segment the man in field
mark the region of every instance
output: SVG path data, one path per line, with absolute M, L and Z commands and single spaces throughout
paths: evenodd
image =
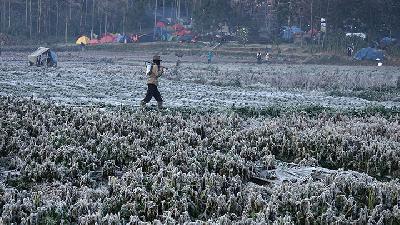
M 208 64 L 210 64 L 212 60 L 213 56 L 213 54 L 210 50 L 207 55 Z
M 261 64 L 262 62 L 262 57 L 261 52 L 258 52 L 257 55 L 257 64 Z
M 0 44 L 0 57 L 2 54 L 2 50 L 4 43 L 4 41 L 1 41 Z
M 352 57 L 354 50 L 354 48 L 353 43 L 351 46 L 350 44 L 347 48 L 347 53 L 348 57 Z
M 158 108 L 160 109 L 162 108 L 163 100 L 157 86 L 158 86 L 158 78 L 163 74 L 164 70 L 164 68 L 160 65 L 162 60 L 161 61 L 160 56 L 156 55 L 153 58 L 153 64 L 151 70 L 147 73 L 148 77 L 147 82 L 148 87 L 147 92 L 145 97 L 141 102 L 141 106 L 144 107 L 152 98 L 153 97 L 156 99 Z

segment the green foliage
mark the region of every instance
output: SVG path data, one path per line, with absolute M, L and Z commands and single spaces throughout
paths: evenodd
M 331 97 L 332 96 L 347 97 L 355 97 L 365 99 L 371 101 L 399 101 L 398 98 L 400 96 L 400 92 L 397 88 L 393 87 L 384 87 L 382 88 L 373 88 L 357 90 L 343 91 L 335 90 L 330 92 Z
M 373 106 L 360 109 L 352 109 L 340 110 L 329 107 L 325 107 L 320 105 L 313 105 L 298 107 L 289 106 L 291 107 L 275 105 L 271 106 L 262 108 L 246 107 L 233 107 L 229 110 L 243 117 L 278 117 L 293 114 L 305 114 L 310 117 L 317 117 L 323 114 L 328 115 L 333 117 L 339 115 L 344 115 L 349 116 L 360 117 L 379 116 L 387 119 L 399 117 L 400 113 L 400 108 L 396 107 L 391 108 L 380 106 Z
M 400 57 L 400 46 L 398 45 L 396 46 L 392 46 L 386 49 L 387 54 L 390 56 L 395 57 Z M 400 89 L 400 81 L 399 79 L 398 86 Z

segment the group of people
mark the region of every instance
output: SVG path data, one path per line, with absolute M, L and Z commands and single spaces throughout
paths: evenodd
M 256 59 L 257 57 L 257 63 L 260 64 L 262 63 L 262 53 L 260 52 L 258 52 L 257 55 Z M 267 61 L 267 63 L 270 59 L 270 54 L 267 52 L 265 55 L 265 61 Z

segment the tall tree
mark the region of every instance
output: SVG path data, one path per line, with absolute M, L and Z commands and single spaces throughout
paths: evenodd
M 319 21 L 321 17 L 327 18 L 328 29 L 332 32 L 348 30 L 368 32 L 369 36 L 374 37 L 385 35 L 400 35 L 400 0 L 394 0 L 158 0 L 156 13 L 154 9 L 156 0 L 0 0 L 0 32 L 18 36 L 24 35 L 31 38 L 54 36 L 61 38 L 64 32 L 64 40 L 71 40 L 75 37 L 82 34 L 113 32 L 136 32 L 142 28 L 152 28 L 154 24 L 154 19 L 157 14 L 157 20 L 162 17 L 181 18 L 193 18 L 195 31 L 215 31 L 218 25 L 226 23 L 232 27 L 243 26 L 256 29 L 265 26 L 266 20 L 259 20 L 259 15 L 264 16 L 259 10 L 265 10 L 265 2 L 273 3 L 273 10 L 276 14 L 276 23 L 274 30 L 286 25 L 298 25 L 307 30 L 312 26 L 319 29 Z

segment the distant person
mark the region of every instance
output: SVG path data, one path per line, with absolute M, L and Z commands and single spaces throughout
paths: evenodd
M 136 33 L 133 37 L 133 42 L 136 43 L 139 41 L 139 37 Z
M 4 41 L 1 41 L 0 46 L 0 57 L 2 54 L 2 50 L 4 43 Z
M 267 52 L 265 56 L 265 60 L 267 63 L 270 59 L 270 54 Z
M 257 63 L 260 64 L 261 64 L 262 60 L 262 57 L 261 52 L 258 52 L 257 55 Z
M 148 74 L 147 73 L 148 77 L 147 83 L 148 87 L 147 92 L 145 97 L 141 102 L 141 107 L 145 107 L 148 102 L 154 97 L 156 99 L 158 108 L 161 109 L 163 104 L 163 100 L 161 95 L 158 89 L 158 78 L 163 74 L 164 70 L 164 69 L 161 65 L 161 61 L 160 56 L 156 55 L 154 57 L 153 55 L 153 60 L 152 67 Z
M 181 52 L 176 52 L 175 54 L 177 58 L 176 65 L 177 67 L 180 66 L 181 62 L 181 58 L 183 57 L 183 53 Z
M 210 51 L 209 50 L 207 57 L 209 65 L 210 64 L 212 60 L 213 56 L 213 53 Z
M 348 57 L 352 57 L 354 50 L 354 49 L 353 45 L 349 45 L 347 48 L 347 55 Z

